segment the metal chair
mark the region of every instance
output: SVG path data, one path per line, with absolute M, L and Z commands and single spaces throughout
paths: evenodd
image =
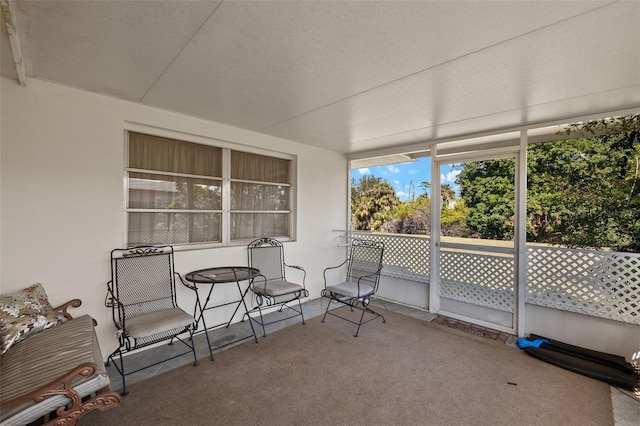
M 191 352 L 194 358 L 194 365 L 198 364 L 193 339 L 196 324 L 193 316 L 177 307 L 175 285 L 177 276 L 182 282 L 180 275 L 174 271 L 174 261 L 173 246 L 148 246 L 128 249 L 116 249 L 111 251 L 111 279 L 108 283 L 108 291 L 105 304 L 112 309 L 113 320 L 118 332 L 119 347 L 107 358 L 107 366 L 118 355 L 119 363 L 113 362 L 121 376 L 123 386 L 122 395 L 128 394 L 125 377 L 129 375 Z M 172 355 L 157 362 L 126 372 L 123 354 L 167 340 L 172 344 L 174 340 L 178 340 L 187 346 L 187 351 Z M 188 332 L 188 339 L 179 336 Z
M 357 329 L 354 336 L 357 337 L 361 326 L 377 318 L 381 318 L 386 323 L 384 316 L 368 307 L 371 298 L 377 291 L 381 275 L 384 246 L 384 242 L 361 239 L 352 239 L 349 256 L 342 264 L 326 268 L 323 273 L 325 286 L 320 295 L 330 299 L 321 322 L 325 322 L 327 314 L 332 315 L 357 325 Z M 362 312 L 358 322 L 335 313 L 330 307 L 332 301 L 340 304 L 340 307 L 349 306 L 351 310 L 356 309 Z M 342 271 L 338 268 L 346 268 L 346 280 L 328 286 L 327 272 L 335 270 Z M 364 320 L 365 313 L 373 315 L 370 319 Z M 329 275 L 335 275 L 335 272 Z
M 302 267 L 285 264 L 284 258 L 284 250 L 281 242 L 273 238 L 260 238 L 251 242 L 248 246 L 248 258 L 249 266 L 259 269 L 261 274 L 250 281 L 250 288 L 256 297 L 257 306 L 245 314 L 252 320 L 262 326 L 263 336 L 267 336 L 265 326 L 274 323 L 296 317 L 298 315 L 302 317 L 302 323 L 305 324 L 305 322 L 300 299 L 310 295 L 305 286 L 306 272 Z M 295 312 L 295 315 L 282 318 L 265 323 L 263 315 L 263 310 L 272 308 L 280 306 L 279 313 L 286 307 Z M 285 273 L 288 268 L 302 272 L 302 284 L 298 284 L 288 281 Z M 288 303 L 298 301 L 298 307 L 288 305 Z M 249 315 L 257 311 L 259 316 Z

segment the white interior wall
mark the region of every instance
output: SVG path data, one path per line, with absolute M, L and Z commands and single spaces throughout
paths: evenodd
M 380 280 L 379 288 L 375 295 L 381 298 L 400 303 L 419 308 L 428 310 L 429 306 L 429 284 L 427 283 L 407 280 L 383 275 Z
M 293 154 L 298 157 L 297 196 L 297 241 L 284 244 L 287 263 L 303 266 L 307 271 L 307 286 L 312 298 L 319 297 L 322 286 L 322 269 L 341 262 L 345 251 L 338 247 L 338 236 L 331 230 L 347 228 L 347 160 L 339 154 L 280 139 L 33 79 L 24 87 L 12 80 L 2 78 L 0 82 L 1 105 L 0 166 L 1 187 L 0 198 L 0 239 L 2 250 L 0 260 L 0 292 L 5 293 L 18 290 L 36 282 L 43 283 L 53 305 L 60 304 L 72 298 L 82 298 L 83 305 L 73 311 L 75 315 L 89 314 L 98 321 L 97 331 L 103 355 L 110 353 L 117 345 L 110 310 L 104 306 L 106 283 L 110 279 L 109 252 L 123 245 L 123 216 L 124 122 L 130 121 L 233 143 Z M 224 265 L 246 265 L 246 248 L 242 246 L 177 252 L 176 269 L 182 273 L 205 267 Z M 192 309 L 194 297 L 186 288 L 179 286 L 178 301 L 188 312 Z M 235 287 L 221 288 L 220 298 L 231 297 L 237 293 Z
M 554 309 L 526 304 L 526 334 L 534 334 L 588 349 L 614 354 L 625 357 L 628 362 L 632 362 L 634 358 L 640 351 L 640 327 L 637 325 Z

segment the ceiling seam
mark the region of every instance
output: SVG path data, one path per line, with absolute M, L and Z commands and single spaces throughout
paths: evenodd
M 139 99 L 138 102 L 142 103 L 144 99 L 148 94 L 156 85 L 181 54 L 212 17 L 225 0 L 221 0 L 218 4 L 197 29 L 190 38 L 186 42 L 174 57 L 167 65 L 164 69 Z
M 540 27 L 512 37 L 492 44 L 476 50 L 414 72 L 390 81 L 381 84 L 362 91 L 331 102 L 283 120 L 270 124 L 255 131 L 261 132 L 265 132 L 269 129 L 282 124 L 296 119 L 325 108 L 376 90 L 403 80 L 451 63 L 483 51 L 488 50 L 501 45 L 557 25 L 594 12 L 600 9 L 605 8 L 622 1 L 623 0 L 617 0 L 580 13 Z

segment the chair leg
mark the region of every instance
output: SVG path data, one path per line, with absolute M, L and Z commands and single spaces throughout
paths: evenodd
M 302 308 L 300 298 L 298 298 L 299 307 L 300 311 L 300 313 L 302 320 L 302 324 L 306 324 L 305 321 Z
M 362 309 L 361 317 L 359 321 L 357 329 L 355 334 L 354 337 L 358 337 L 359 331 L 360 328 L 363 322 L 364 315 L 366 311 L 367 308 L 363 308 L 365 309 Z
M 321 321 L 323 323 L 325 322 L 326 316 L 328 313 L 331 303 L 332 299 L 330 297 L 328 303 L 328 304 L 323 317 Z
M 192 365 L 197 366 L 198 364 L 198 362 L 196 353 L 195 349 L 194 332 L 191 328 L 189 331 L 191 344 L 191 347 L 194 358 L 194 364 Z
M 121 393 L 122 396 L 126 396 L 129 393 L 126 388 L 126 376 L 124 368 L 124 364 L 122 352 L 123 351 L 119 350 L 120 368 L 121 378 L 122 376 L 123 389 Z
M 260 317 L 260 321 L 263 331 L 263 337 L 266 337 L 266 331 L 264 323 L 264 319 L 262 314 L 262 310 L 260 308 L 259 310 Z
M 332 295 L 328 296 L 325 295 L 329 300 L 328 304 L 326 308 L 321 322 L 325 322 L 326 317 L 329 312 L 332 299 L 340 303 L 345 306 L 349 306 L 350 310 L 352 311 L 356 309 L 361 311 L 360 319 L 357 321 L 341 316 L 338 314 L 331 312 L 332 315 L 357 325 L 356 334 L 355 332 L 354 337 L 358 337 L 361 326 L 377 318 L 382 318 L 383 323 L 387 323 L 385 317 L 381 314 L 373 310 L 368 307 L 369 302 L 368 299 L 364 300 L 358 299 L 359 300 L 350 299 L 348 304 L 345 300 L 339 299 Z M 373 318 L 367 319 L 367 321 L 364 320 L 365 313 L 373 314 Z M 363 306 L 356 306 L 360 302 Z

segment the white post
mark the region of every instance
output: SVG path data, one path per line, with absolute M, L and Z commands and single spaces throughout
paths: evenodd
M 439 260 L 440 256 L 439 250 L 440 244 L 440 208 L 441 204 L 440 189 L 440 165 L 437 158 L 437 145 L 433 145 L 431 148 L 431 192 L 430 206 L 431 210 L 430 235 L 430 264 L 429 297 L 429 312 L 436 313 L 440 311 L 440 299 L 438 295 L 438 290 L 440 286 L 440 264 Z
M 520 145 L 517 157 L 515 183 L 515 213 L 516 225 L 514 239 L 516 254 L 515 263 L 517 310 L 515 329 L 519 337 L 523 337 L 525 333 L 525 300 L 527 284 L 527 253 L 526 242 L 527 190 L 527 131 L 522 129 L 520 137 Z

